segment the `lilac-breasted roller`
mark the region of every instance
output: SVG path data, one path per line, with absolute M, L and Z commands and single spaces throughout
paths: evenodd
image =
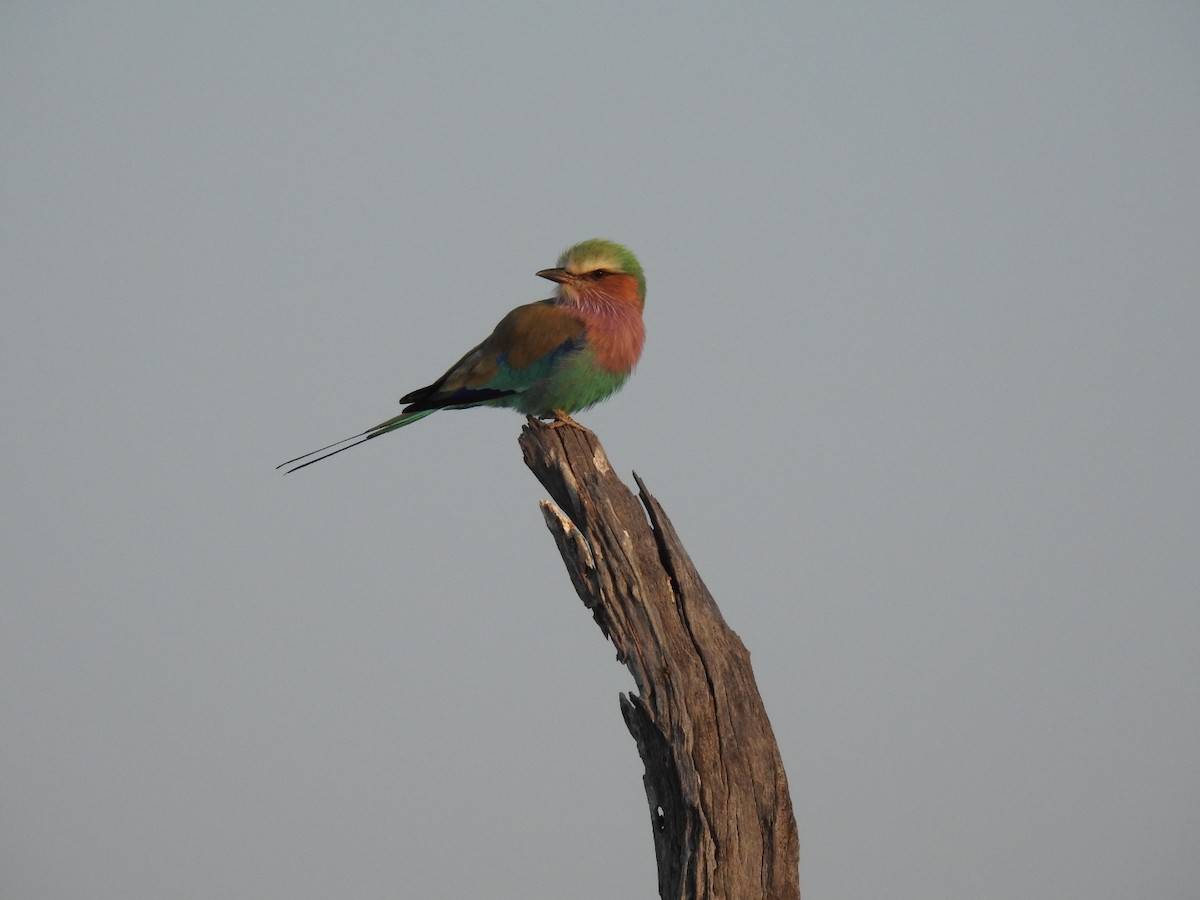
M 634 254 L 621 244 L 598 238 L 576 244 L 561 255 L 556 266 L 535 273 L 558 284 L 554 297 L 520 306 L 507 313 L 489 336 L 433 383 L 402 396 L 402 413 L 361 433 L 283 463 L 278 468 L 299 463 L 286 471 L 292 472 L 445 409 L 462 409 L 480 406 L 507 407 L 526 415 L 570 422 L 569 414 L 594 406 L 622 387 L 641 355 L 645 334 L 642 316 L 645 294 L 645 276 Z

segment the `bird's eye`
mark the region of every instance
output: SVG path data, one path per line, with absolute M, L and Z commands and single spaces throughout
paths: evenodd
M 602 269 L 598 269 L 590 272 L 590 277 L 594 280 L 599 280 L 603 278 L 609 274 L 606 270 Z

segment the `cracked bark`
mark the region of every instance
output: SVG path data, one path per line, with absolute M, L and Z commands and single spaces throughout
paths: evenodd
M 645 766 L 644 780 L 658 865 L 659 895 L 666 900 L 798 900 L 798 838 L 781 757 L 752 673 L 748 651 L 726 622 L 695 569 L 666 514 L 637 475 L 638 497 L 615 475 L 594 433 L 580 426 L 553 426 L 530 418 L 519 440 L 527 464 L 554 500 L 542 502 L 542 510 L 578 594 L 635 679 L 636 692 L 620 696 L 621 710 Z

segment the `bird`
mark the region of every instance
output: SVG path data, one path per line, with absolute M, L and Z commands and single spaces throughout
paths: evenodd
M 592 238 L 573 245 L 561 254 L 555 266 L 535 273 L 557 284 L 552 297 L 516 307 L 503 317 L 489 336 L 466 354 L 433 383 L 405 394 L 399 402 L 405 406 L 399 414 L 355 435 L 287 461 L 275 467 L 291 473 L 424 418 L 440 410 L 486 406 L 510 408 L 529 417 L 553 420 L 552 425 L 575 424 L 570 414 L 590 408 L 623 387 L 641 355 L 645 338 L 643 315 L 646 289 L 645 275 L 637 258 L 626 246 L 604 238 Z

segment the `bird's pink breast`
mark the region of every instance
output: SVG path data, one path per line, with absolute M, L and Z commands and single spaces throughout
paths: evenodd
M 560 293 L 560 300 L 582 319 L 586 327 L 588 348 L 592 351 L 596 365 L 607 373 L 627 375 L 640 358 L 645 337 L 645 330 L 642 315 L 644 302 L 639 292 L 639 284 L 635 278 L 624 273 L 608 273 L 600 284 L 579 282 L 565 284 Z
M 596 364 L 604 370 L 615 373 L 628 372 L 637 362 L 641 354 L 645 338 L 645 328 L 642 320 L 640 305 L 622 303 L 597 312 L 585 312 L 584 316 L 587 326 L 587 341 L 589 348 L 593 351 Z

